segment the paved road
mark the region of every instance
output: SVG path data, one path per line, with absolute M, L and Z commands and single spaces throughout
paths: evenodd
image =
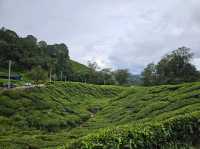
M 25 86 L 19 86 L 11 89 L 24 89 L 38 87 L 44 87 L 46 85 L 42 84 L 37 84 L 39 85 L 31 85 L 27 86 L 23 85 Z
M 27 89 L 37 87 L 44 87 L 46 85 L 42 84 L 37 84 L 39 85 L 25 85 L 12 88 L 8 89 L 9 88 L 1 88 L 4 90 L 12 90 L 23 89 Z

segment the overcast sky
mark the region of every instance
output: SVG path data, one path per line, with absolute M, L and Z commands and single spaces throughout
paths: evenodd
M 136 74 L 141 72 L 145 65 L 151 62 L 156 62 L 165 54 L 181 46 L 186 46 L 192 49 L 195 54 L 194 64 L 200 69 L 200 0 L 120 0 L 33 0 L 0 0 L 0 25 L 16 31 L 21 37 L 30 34 L 35 36 L 40 40 L 45 40 L 50 44 L 63 42 L 68 46 L 71 58 L 80 62 L 85 63 L 89 60 L 96 61 L 101 67 L 122 68 L 128 68 L 131 72 Z

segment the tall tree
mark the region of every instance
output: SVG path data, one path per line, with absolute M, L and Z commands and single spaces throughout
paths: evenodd
M 89 80 L 88 78 L 89 83 L 97 83 L 98 81 L 98 76 L 97 71 L 99 68 L 98 64 L 96 62 L 88 61 L 88 66 L 90 71 L 89 72 Z
M 191 64 L 191 61 L 193 57 L 193 54 L 190 49 L 185 47 L 181 47 L 176 50 L 172 51 L 171 53 L 166 55 L 159 61 L 157 65 L 151 64 L 150 64 L 144 69 L 143 76 L 143 80 L 145 85 L 165 84 L 173 84 L 186 82 L 190 82 L 197 81 L 199 78 L 199 73 L 194 65 Z
M 117 84 L 123 85 L 127 84 L 130 73 L 129 73 L 128 69 L 119 69 L 113 72 L 113 73 L 117 82 L 119 83 Z
M 173 83 L 171 84 L 178 83 L 186 82 L 197 81 L 198 79 L 198 72 L 195 67 L 195 66 L 190 63 L 193 57 L 193 52 L 192 54 L 191 49 L 185 47 L 181 47 L 176 50 L 172 51 L 172 53 L 165 55 L 160 61 L 157 66 L 158 80 L 159 84 Z
M 39 82 L 40 81 L 45 81 L 48 77 L 48 76 L 47 72 L 42 69 L 41 66 L 36 66 L 38 67 L 35 67 L 31 70 L 29 74 L 28 74 L 32 81 L 33 80 L 37 85 Z
M 156 69 L 156 65 L 153 63 L 148 64 L 147 66 L 142 73 L 142 78 L 144 85 L 148 85 L 147 86 L 151 85 L 155 85 L 157 80 L 156 78 L 157 74 L 156 75 L 157 70 Z
M 102 69 L 99 73 L 100 73 L 100 77 L 102 78 L 100 78 L 102 83 L 105 85 L 106 84 L 115 84 L 116 82 L 115 78 L 110 68 L 106 68 Z

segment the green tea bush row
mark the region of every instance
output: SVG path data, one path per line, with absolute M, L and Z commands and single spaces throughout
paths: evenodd
M 199 117 L 200 113 L 193 113 L 182 116 L 177 116 L 176 118 L 172 118 L 158 123 L 149 123 L 137 125 L 130 127 L 127 126 L 107 129 L 102 130 L 96 134 L 92 134 L 82 138 L 82 139 L 78 140 L 71 144 L 69 148 L 78 149 L 76 148 L 87 149 L 160 149 L 168 147 L 174 144 L 174 146 L 183 146 L 183 144 L 195 144 L 200 134 L 200 124 Z

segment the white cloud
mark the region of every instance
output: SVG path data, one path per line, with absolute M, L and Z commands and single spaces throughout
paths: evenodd
M 192 63 L 196 66 L 199 71 L 200 69 L 200 58 L 195 58 Z
M 162 55 L 181 46 L 186 46 L 191 48 L 195 53 L 195 58 L 194 62 L 199 69 L 200 65 L 197 61 L 200 56 L 200 0 L 170 0 L 166 1 L 156 0 L 86 0 L 62 0 L 56 1 L 42 0 L 44 1 L 36 0 L 32 1 L 22 0 L 0 0 L 0 25 L 16 30 L 21 35 L 32 34 L 41 39 L 46 40 L 50 43 L 59 42 L 63 42 L 67 44 L 70 49 L 70 54 L 72 58 L 86 64 L 88 60 L 94 60 L 98 62 L 101 67 L 128 68 L 134 73 L 139 73 L 147 63 L 156 62 L 162 57 Z

